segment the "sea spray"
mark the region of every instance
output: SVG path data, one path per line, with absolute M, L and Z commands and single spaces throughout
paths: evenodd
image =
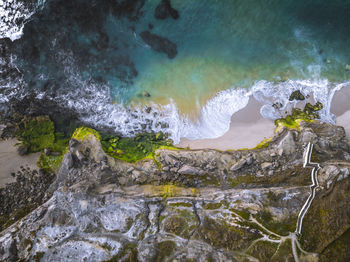
M 0 38 L 9 38 L 12 42 L 22 37 L 24 25 L 37 10 L 43 8 L 44 4 L 45 4 L 46 0 L 41 0 L 33 1 L 33 3 L 23 3 L 22 1 L 14 0 L 0 0 Z

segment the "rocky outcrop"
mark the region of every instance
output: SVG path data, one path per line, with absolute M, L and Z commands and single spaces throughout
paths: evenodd
M 177 54 L 177 47 L 175 43 L 164 37 L 159 36 L 155 34 L 153 34 L 148 31 L 144 31 L 140 33 L 140 35 L 144 42 L 150 46 L 154 51 L 167 54 L 168 58 L 173 59 Z
M 4 230 L 0 234 L 0 260 L 10 261 L 19 259 L 49 261 L 171 261 L 176 260 L 211 261 L 241 261 L 245 260 L 274 261 L 284 261 L 299 257 L 301 261 L 324 259 L 332 253 L 332 242 L 346 233 L 349 228 L 349 204 L 346 200 L 349 196 L 350 148 L 343 128 L 316 121 L 310 123 L 301 123 L 299 131 L 283 129 L 271 139 L 268 146 L 260 149 L 233 151 L 201 150 L 182 150 L 158 149 L 153 159 L 145 159 L 132 164 L 110 157 L 104 152 L 98 139 L 92 135 L 71 142 L 55 181 L 45 194 L 53 196 L 29 214 Z M 302 168 L 305 145 L 309 142 L 314 144 L 312 161 L 321 163 L 319 174 L 319 187 L 309 210 L 305 216 L 301 236 L 298 242 L 294 233 L 298 215 L 310 193 L 311 169 Z
M 169 17 L 172 17 L 173 19 L 177 19 L 179 18 L 179 14 L 177 10 L 173 8 L 172 8 L 170 0 L 161 0 L 161 1 L 157 6 L 154 14 L 155 18 L 163 20 Z

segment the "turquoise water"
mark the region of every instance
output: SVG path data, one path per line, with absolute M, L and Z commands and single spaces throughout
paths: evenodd
M 265 95 L 275 88 L 285 100 L 286 90 L 301 89 L 308 93 L 316 89 L 324 93 L 316 95 L 325 100 L 333 93 L 327 91 L 338 83 L 348 82 L 350 72 L 345 66 L 350 62 L 350 1 L 315 1 L 269 0 L 265 1 L 233 0 L 171 0 L 171 6 L 179 12 L 179 18 L 156 19 L 155 11 L 161 0 L 137 1 L 82 1 L 47 0 L 43 10 L 34 15 L 31 21 L 26 24 L 23 37 L 15 42 L 15 51 L 18 65 L 30 89 L 48 93 L 53 92 L 56 99 L 65 98 L 67 103 L 87 112 L 101 114 L 90 121 L 115 125 L 117 129 L 136 130 L 142 121 L 129 126 L 128 108 L 151 104 L 161 116 L 161 111 L 171 111 L 165 121 L 178 123 L 175 127 L 178 137 L 185 136 L 193 138 L 220 134 L 227 129 L 230 115 L 246 105 L 247 96 L 252 94 L 233 90 L 254 90 L 263 83 Z M 159 52 L 141 37 L 144 30 L 176 45 L 177 55 L 171 59 L 165 52 Z M 210 117 L 221 119 L 218 131 L 204 123 Z M 187 130 L 196 126 L 196 132 L 190 134 Z M 146 118 L 139 109 L 140 119 Z M 274 113 L 265 113 L 271 117 L 278 116 Z M 210 130 L 203 134 L 199 129 Z M 306 81 L 302 85 L 296 81 Z M 151 129 L 158 129 L 152 124 Z

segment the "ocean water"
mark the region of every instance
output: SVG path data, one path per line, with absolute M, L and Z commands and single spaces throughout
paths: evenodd
M 50 0 L 34 2 L 27 7 L 19 1 L 0 1 L 1 16 L 7 19 L 6 29 L 3 25 L 0 37 L 12 39 L 10 51 L 11 65 L 21 72 L 21 77 L 0 90 L 0 100 L 8 101 L 8 97 L 33 91 L 40 97 L 50 98 L 79 111 L 82 119 L 97 126 L 109 126 L 126 135 L 132 135 L 143 130 L 168 132 L 177 143 L 181 137 L 193 138 L 216 138 L 228 131 L 231 115 L 246 106 L 251 95 L 264 104 L 260 112 L 266 118 L 278 118 L 285 109 L 294 104 L 287 99 L 292 91 L 301 90 L 305 95 L 309 94 L 325 105 L 321 113 L 322 119 L 329 122 L 335 121 L 330 109 L 330 102 L 335 91 L 347 86 L 350 75 L 347 65 L 350 61 L 350 1 L 338 0 L 329 1 L 319 0 L 268 0 L 264 1 L 242 0 L 170 0 L 171 7 L 179 13 L 172 18 L 171 12 L 163 13 L 164 19 L 157 18 L 155 13 L 161 0 L 132 1 L 128 0 Z M 8 11 L 11 5 L 22 6 L 16 12 Z M 145 30 L 151 36 L 153 44 L 145 39 Z M 271 104 L 282 103 L 282 109 L 276 110 Z M 21 88 L 14 88 L 17 81 L 21 83 Z M 18 21 L 21 13 L 25 17 Z

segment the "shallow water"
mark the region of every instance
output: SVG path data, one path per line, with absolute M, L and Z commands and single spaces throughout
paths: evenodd
M 181 138 L 217 137 L 228 129 L 231 114 L 246 106 L 249 96 L 253 95 L 266 105 L 261 111 L 264 117 L 276 118 L 280 115 L 270 106 L 277 101 L 287 106 L 289 93 L 297 88 L 315 96 L 325 104 L 325 108 L 321 114 L 326 121 L 333 121 L 328 104 L 335 88 L 349 80 L 350 72 L 345 66 L 350 62 L 350 1 L 292 1 L 206 0 L 171 0 L 171 6 L 179 12 L 179 18 L 156 19 L 155 12 L 160 0 L 139 1 L 85 0 L 66 1 L 60 0 L 47 0 L 42 10 L 38 10 L 25 25 L 22 37 L 12 43 L 16 67 L 21 71 L 28 90 L 33 90 L 80 110 L 86 120 L 98 125 L 110 125 L 129 136 L 145 128 L 168 131 L 176 141 Z M 167 48 L 171 47 L 169 41 L 176 45 L 176 55 L 167 55 L 145 41 L 141 35 L 145 30 L 167 41 Z M 152 105 L 154 113 L 148 114 L 143 111 L 144 105 Z M 168 123 L 162 126 L 159 122 Z

